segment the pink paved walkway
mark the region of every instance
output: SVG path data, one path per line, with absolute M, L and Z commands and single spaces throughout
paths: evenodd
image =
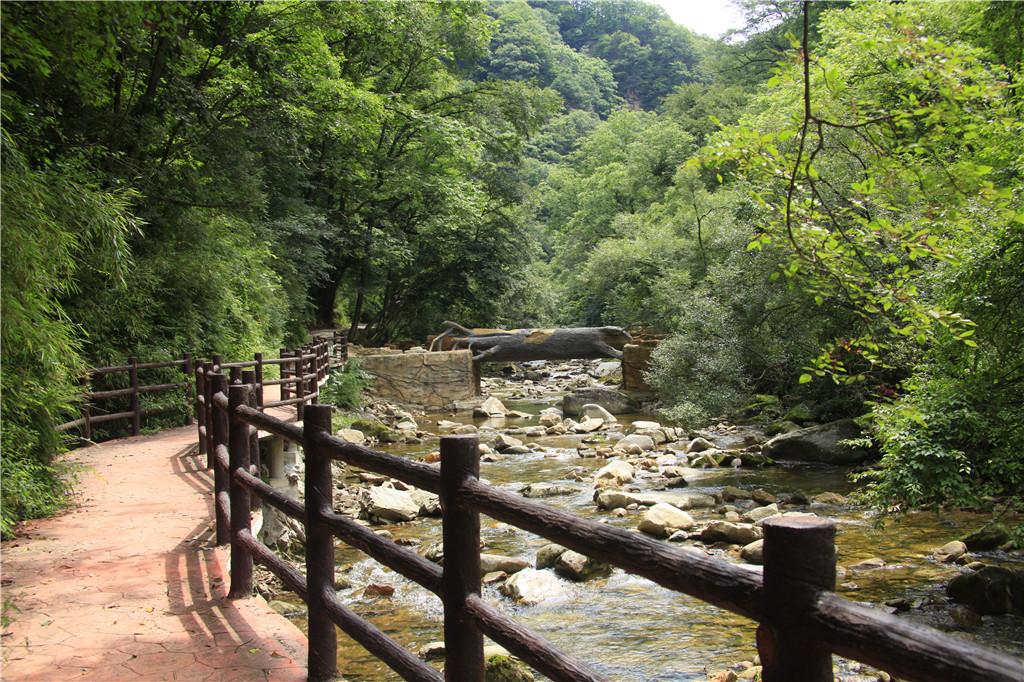
M 111 441 L 75 451 L 71 457 L 86 467 L 78 487 L 81 505 L 66 515 L 29 524 L 23 537 L 2 545 L 3 598 L 19 608 L 2 639 L 2 680 L 117 680 L 305 680 L 306 638 L 294 625 L 270 609 L 262 598 L 227 601 L 228 552 L 212 547 L 211 476 L 200 457 L 186 454 L 196 439 L 196 427 L 184 427 L 151 435 Z

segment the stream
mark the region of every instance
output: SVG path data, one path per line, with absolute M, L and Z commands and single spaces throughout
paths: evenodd
M 484 585 L 484 597 L 567 653 L 587 662 L 611 681 L 707 681 L 709 674 L 755 659 L 755 623 L 616 569 L 609 578 L 565 584 L 565 596 L 533 606 L 516 605 L 493 585 Z M 1024 619 L 1019 616 L 976 616 L 948 603 L 944 589 L 946 581 L 967 569 L 935 559 L 933 550 L 978 528 L 989 518 L 980 514 L 916 512 L 889 519 L 880 527 L 872 514 L 851 504 L 786 506 L 785 511 L 810 511 L 836 520 L 839 574 L 837 592 L 848 599 L 880 605 L 899 597 L 913 607 L 900 615 L 1020 656 L 1024 655 Z M 442 639 L 440 601 L 433 595 L 357 551 L 339 544 L 335 559 L 348 585 L 338 593 L 351 608 L 412 651 Z M 592 474 L 608 463 L 608 459 L 578 456 L 583 435 L 528 437 L 518 434 L 514 437 L 544 446 L 539 452 L 501 456 L 494 462 L 481 462 L 481 478 L 514 493 L 527 484 L 542 482 L 573 487 L 577 492 L 538 500 L 582 516 L 634 530 L 644 508 L 619 517 L 597 508 L 593 500 Z M 775 494 L 803 493 L 807 498 L 822 492 L 848 493 L 853 489 L 848 468 L 807 463 L 785 462 L 765 467 L 727 467 L 700 469 L 688 483 L 687 492 L 716 494 L 728 485 Z M 508 408 L 535 415 L 558 402 L 565 388 L 491 378 L 485 380 L 485 392 L 501 399 Z M 546 540 L 483 516 L 481 520 L 484 552 L 526 559 L 531 562 Z M 339 669 L 350 682 L 401 679 L 339 631 Z M 441 539 L 440 519 L 423 518 L 407 523 L 374 526 L 421 552 Z M 446 420 L 500 430 L 537 424 L 537 420 L 475 419 L 469 411 L 416 416 L 420 430 L 438 435 L 437 421 Z M 436 436 L 421 443 L 380 446 L 383 451 L 419 460 L 439 446 Z M 878 674 L 865 666 L 836 658 L 838 677 L 843 680 L 876 680 Z M 984 562 L 1024 568 L 1022 554 L 996 551 L 971 554 Z M 392 596 L 365 597 L 363 590 L 370 583 L 394 586 Z M 697 522 L 724 518 L 715 508 L 688 510 Z M 725 560 L 740 562 L 736 549 L 709 546 L 707 551 Z M 618 415 L 622 431 L 635 420 L 657 420 L 648 414 Z M 882 559 L 883 567 L 863 570 L 845 568 L 867 559 Z M 657 479 L 640 477 L 629 486 L 654 491 Z M 276 598 L 297 603 L 287 591 Z M 304 617 L 293 620 L 305 630 Z

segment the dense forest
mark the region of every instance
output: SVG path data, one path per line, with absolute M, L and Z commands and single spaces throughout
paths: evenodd
M 150 359 L 217 352 L 232 357 L 302 341 L 313 328 L 344 326 L 359 343 L 378 344 L 437 332 L 445 318 L 476 326 L 623 325 L 665 334 L 650 373 L 666 418 L 689 428 L 748 409 L 805 407 L 816 419 L 859 416 L 884 455 L 878 467 L 863 474 L 865 497 L 882 510 L 941 504 L 984 508 L 994 497 L 1019 501 L 1024 485 L 1024 104 L 1024 2 L 743 2 L 747 28 L 715 41 L 676 25 L 659 7 L 636 0 L 371 2 L 2 3 L 2 462 L 4 535 L 18 519 L 51 513 L 64 498 L 54 425 L 74 412 L 84 369 L 133 355 Z

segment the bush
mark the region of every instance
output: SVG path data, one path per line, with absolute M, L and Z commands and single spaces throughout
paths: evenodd
M 920 371 L 905 383 L 906 393 L 897 401 L 877 406 L 873 413 L 876 439 L 884 453 L 879 468 L 865 476 L 870 482 L 864 495 L 876 506 L 887 509 L 906 509 L 926 505 L 979 506 L 986 496 L 1019 496 L 1024 486 L 1024 451 L 1019 446 L 1024 440 L 1024 425 L 1014 404 L 1020 398 L 1011 391 L 995 390 L 991 377 L 977 374 L 956 375 L 943 368 L 932 366 Z
M 349 359 L 340 369 L 332 371 L 329 378 L 320 391 L 320 403 L 329 404 L 339 409 L 351 409 L 358 408 L 362 402 L 362 392 L 369 384 L 369 378 L 362 372 L 360 362 L 355 359 Z

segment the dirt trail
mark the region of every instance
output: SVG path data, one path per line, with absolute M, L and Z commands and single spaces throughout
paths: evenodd
M 80 505 L 65 515 L 28 524 L 23 536 L 2 546 L 3 597 L 7 614 L 14 619 L 2 635 L 3 680 L 93 679 L 114 682 L 121 680 L 305 680 L 306 638 L 294 625 L 270 609 L 262 598 L 227 601 L 229 553 L 213 547 L 211 473 L 203 469 L 206 460 L 190 453 L 197 437 L 195 426 L 103 443 L 74 451 L 70 458 L 84 467 L 77 489 Z

